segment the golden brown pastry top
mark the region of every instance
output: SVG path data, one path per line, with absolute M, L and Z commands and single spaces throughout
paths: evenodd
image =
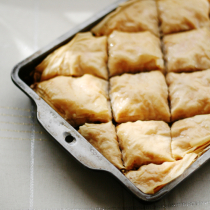
M 129 121 L 144 120 L 162 120 L 168 122 L 170 121 L 170 115 L 168 103 L 168 88 L 164 76 L 161 72 L 157 71 L 150 71 L 152 72 L 147 72 L 135 74 L 124 74 L 120 76 L 115 76 L 110 79 L 110 95 L 112 108 L 113 112 L 113 116 L 116 122 L 120 123 Z
M 155 0 L 131 0 L 121 4 L 115 11 L 109 14 L 98 24 L 92 29 L 92 32 L 98 36 L 111 34 L 114 30 L 129 32 L 149 31 L 158 36 L 159 36 L 158 21 L 158 16 L 157 11 L 156 4 Z
M 209 70 L 205 70 L 197 72 L 187 73 L 171 73 L 167 74 L 166 80 L 169 86 L 169 96 L 171 107 L 171 120 L 173 121 L 178 120 L 184 118 L 191 117 L 200 114 L 210 114 L 210 68 Z
M 171 129 L 172 143 L 171 148 L 172 146 L 172 153 L 175 159 L 179 159 L 183 158 L 185 154 L 192 152 L 197 153 L 198 155 L 202 154 L 204 148 L 208 146 L 210 143 L 210 114 L 206 115 L 198 115 L 194 117 L 190 118 L 188 118 L 178 121 L 173 124 Z
M 109 123 L 95 124 L 89 124 L 87 123 L 79 128 L 79 131 L 83 137 L 84 137 L 102 154 L 114 165 L 119 169 L 123 169 L 124 167 L 122 163 L 122 155 L 119 146 L 115 129 L 115 126 L 111 123 L 113 122 L 107 122 Z
M 204 27 L 208 27 L 210 26 L 209 21 L 209 4 L 207 0 L 157 0 L 158 10 L 160 17 L 161 27 L 161 31 L 165 34 L 190 30 Z
M 167 35 L 163 38 L 164 49 L 167 69 L 170 72 L 186 72 L 191 71 L 202 70 L 210 68 L 210 30 L 206 28 L 203 28 L 199 29 L 175 34 Z
M 189 154 L 188 154 L 181 160 L 173 162 L 165 162 L 160 165 L 151 164 L 140 167 L 139 170 L 135 171 L 130 171 L 125 174 L 127 178 L 131 180 L 142 192 L 149 194 L 154 194 L 164 186 L 173 180 L 178 177 L 194 162 L 197 155 L 193 153 Z
M 38 94 L 40 96 L 48 103 L 65 119 L 72 125 L 75 126 L 81 125 L 87 122 L 107 122 L 112 119 L 110 105 L 108 99 L 108 82 L 104 80 L 88 74 L 86 74 L 81 77 L 77 78 L 61 76 L 56 77 L 52 79 L 35 84 L 33 88 Z
M 88 73 L 104 79 L 108 79 L 107 60 L 107 36 L 99 37 L 95 37 L 89 32 L 84 33 L 79 33 L 68 43 L 59 48 L 52 53 L 43 60 L 36 68 L 36 75 L 41 73 L 41 81 L 43 81 L 60 75 L 67 76 L 81 76 Z
M 139 167 L 142 165 L 150 163 L 155 163 L 159 164 L 164 162 L 169 160 L 169 162 L 174 161 L 171 154 L 171 143 L 170 128 L 166 122 L 160 121 L 138 121 L 132 122 L 123 123 L 117 126 L 117 135 L 119 139 L 120 145 L 122 152 L 125 169 L 129 170 L 134 169 Z
M 143 71 L 159 70 L 164 71 L 164 65 L 162 52 L 160 46 L 160 39 L 148 31 L 146 32 L 130 33 L 114 31 L 108 38 L 108 48 L 109 54 L 108 65 L 110 76 L 119 75 L 123 73 L 135 73 Z

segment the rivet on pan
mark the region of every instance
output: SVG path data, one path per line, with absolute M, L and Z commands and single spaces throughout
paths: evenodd
M 76 139 L 70 134 L 69 134 L 65 137 L 65 141 L 68 143 L 72 143 L 76 141 Z

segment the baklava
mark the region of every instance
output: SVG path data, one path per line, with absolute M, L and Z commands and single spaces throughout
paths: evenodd
M 205 27 L 209 27 L 209 9 L 208 0 L 157 0 L 158 10 L 158 11 L 160 18 L 161 25 L 160 27 L 163 34 L 167 34 L 172 33 L 185 31 Z
M 119 139 L 120 147 L 122 151 L 123 160 L 125 168 L 128 170 L 139 168 L 141 165 L 145 165 L 151 163 L 160 164 L 164 162 L 173 162 L 174 160 L 171 153 L 171 143 L 170 128 L 166 122 L 160 121 L 138 121 L 132 122 L 123 123 L 117 126 L 117 135 Z
M 112 119 L 110 106 L 108 92 L 108 82 L 104 80 L 88 74 L 86 74 L 81 77 L 77 78 L 61 76 L 56 77 L 49 80 L 34 84 L 32 88 L 36 91 L 36 93 L 40 96 L 46 101 L 65 119 L 73 126 L 78 126 L 88 122 L 90 123 L 97 122 L 108 122 Z
M 122 161 L 122 155 L 120 150 L 118 141 L 116 133 L 115 127 L 112 122 L 107 122 L 109 123 L 95 124 L 89 124 L 87 123 L 79 127 L 79 131 L 83 137 L 84 137 L 102 154 L 114 165 L 118 168 L 123 169 L 124 167 Z
M 110 77 L 112 76 L 119 75 L 125 73 L 135 73 L 145 71 L 157 70 L 164 71 L 164 66 L 163 55 L 161 49 L 160 43 L 160 39 L 148 31 L 144 32 L 131 33 L 115 31 L 108 37 L 108 53 L 109 51 L 108 65 Z
M 183 158 L 185 154 L 192 153 L 192 152 L 197 154 L 200 155 L 203 153 L 204 149 L 210 145 L 210 116 L 209 114 L 207 115 L 198 115 L 191 118 L 187 118 L 176 122 L 172 125 L 171 130 L 172 143 L 171 146 L 172 150 L 172 154 L 175 159 L 181 159 Z
M 169 73 L 166 78 L 169 88 L 169 94 L 171 109 L 171 120 L 173 121 L 178 120 L 184 118 L 191 117 L 200 114 L 210 114 L 210 68 L 209 70 L 205 70 L 197 72 L 187 73 Z
M 149 31 L 156 35 L 157 36 L 159 36 L 158 19 L 158 14 L 157 10 L 156 1 L 154 0 L 131 0 L 121 4 L 115 11 L 109 14 L 98 24 L 91 30 L 95 35 L 99 36 L 104 35 L 109 35 L 115 30 L 126 32 L 132 32 Z
M 126 177 L 132 181 L 141 191 L 147 194 L 153 194 L 155 193 L 167 184 L 181 175 L 195 160 L 197 156 L 194 152 L 190 154 L 186 154 L 183 159 L 173 162 L 165 162 L 159 165 L 151 163 L 152 164 L 145 165 L 136 170 L 129 171 L 125 173 Z
M 49 55 L 36 67 L 35 72 L 35 81 L 42 81 L 58 76 L 81 76 L 85 74 L 90 74 L 104 79 L 108 79 L 107 60 L 107 36 L 99 37 L 94 37 L 89 31 L 84 33 L 78 33 L 70 42 L 59 48 Z
M 120 170 L 143 192 L 149 194 L 154 194 L 164 186 L 179 176 L 201 155 L 210 148 L 210 41 L 209 18 L 209 4 L 207 0 L 131 0 L 122 4 L 114 11 L 109 14 L 96 25 L 89 31 L 76 34 L 70 42 L 60 47 L 45 58 L 34 70 L 34 84 L 30 87 L 73 126 L 103 155 Z
M 210 30 L 207 28 L 203 28 L 191 31 L 174 34 L 164 36 L 163 41 L 163 45 L 165 56 L 167 71 L 170 72 L 187 72 L 191 71 L 202 70 L 210 68 Z
M 168 103 L 168 88 L 164 76 L 161 72 L 157 71 L 150 71 L 152 72 L 147 72 L 135 74 L 124 74 L 120 76 L 115 76 L 110 79 L 110 96 L 112 109 L 114 118 L 117 123 L 121 123 L 129 121 L 144 120 L 162 120 L 168 122 L 170 121 L 170 113 Z

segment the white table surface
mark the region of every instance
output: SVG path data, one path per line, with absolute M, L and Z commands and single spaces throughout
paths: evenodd
M 37 122 L 35 118 L 35 108 L 27 96 L 20 91 L 12 82 L 10 78 L 10 74 L 13 67 L 17 63 L 52 41 L 78 24 L 82 22 L 116 0 L 0 0 L 0 95 L 0 210 L 24 210 L 31 209 L 42 210 L 107 209 L 111 210 L 120 209 L 136 210 L 150 209 L 203 210 L 210 209 L 210 162 L 206 164 L 202 167 L 189 178 L 178 186 L 159 202 L 148 205 L 144 205 L 126 190 L 114 179 L 106 174 L 93 171 L 86 169 L 63 151 L 41 127 Z

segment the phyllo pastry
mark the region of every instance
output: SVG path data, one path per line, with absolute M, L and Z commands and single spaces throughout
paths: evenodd
M 87 139 L 99 152 L 103 155 L 113 164 L 118 168 L 120 169 L 124 168 L 123 164 L 122 163 L 122 154 L 120 150 L 119 145 L 117 138 L 115 127 L 112 123 L 113 122 L 107 122 L 109 123 L 95 124 L 86 124 L 82 126 L 80 126 L 79 131 L 83 137 Z
M 175 34 L 167 35 L 163 38 L 164 47 L 166 63 L 168 72 L 169 71 L 176 72 L 184 72 L 189 71 L 202 70 L 210 68 L 210 30 L 206 28 L 201 28 L 203 29 L 199 29 Z
M 73 126 L 77 126 L 89 122 L 89 123 L 98 122 L 107 122 L 112 119 L 110 105 L 108 95 L 108 82 L 104 80 L 88 74 L 86 74 L 81 77 L 77 78 L 63 76 L 59 76 L 49 80 L 38 83 L 31 87 L 37 92 L 37 94 L 41 97 L 50 105 L 65 119 Z
M 128 179 L 132 182 L 143 192 L 147 194 L 153 194 L 160 190 L 160 189 L 173 180 L 181 175 L 195 160 L 197 155 L 193 153 L 192 154 L 188 154 L 181 160 L 180 160 L 173 162 L 165 162 L 160 165 L 151 164 L 142 166 L 136 171 L 129 171 L 125 174 Z
M 208 0 L 157 0 L 158 10 L 160 17 L 161 27 L 161 31 L 165 34 L 167 34 L 175 32 L 185 31 L 209 26 L 209 5 Z
M 175 160 L 172 158 L 171 149 L 171 143 L 170 128 L 166 122 L 160 121 L 137 121 L 135 122 L 131 122 L 123 123 L 117 126 L 117 134 L 122 152 L 123 159 L 124 165 L 127 170 L 138 168 L 142 165 L 146 164 L 153 163 L 159 164 L 167 161 L 170 162 Z
M 110 79 L 110 92 L 111 104 L 114 118 L 117 123 L 121 123 L 129 121 L 144 120 L 162 120 L 168 122 L 170 121 L 170 115 L 168 103 L 168 88 L 164 76 L 161 72 L 157 71 L 150 71 L 152 72 L 147 72 L 135 74 L 124 74 L 120 76 L 115 76 Z
M 78 33 L 70 42 L 63 46 L 59 48 L 49 55 L 36 67 L 35 74 L 35 81 L 39 80 L 43 81 L 60 75 L 67 76 L 81 76 L 85 74 L 91 74 L 104 79 L 108 79 L 107 60 L 107 36 L 99 37 L 94 37 L 89 31 L 84 33 Z
M 166 79 L 169 86 L 169 97 L 171 105 L 171 120 L 173 121 L 178 120 L 184 118 L 191 117 L 200 114 L 210 114 L 210 70 L 205 70 L 197 72 L 189 73 L 168 73 Z
M 130 33 L 114 31 L 108 38 L 108 46 L 109 54 L 108 65 L 110 76 L 119 75 L 123 73 L 130 73 L 128 72 L 134 73 L 143 71 L 158 70 L 163 70 L 164 66 L 163 57 L 160 46 L 160 39 L 158 38 L 150 32 L 144 32 Z
M 210 146 L 210 115 L 198 115 L 191 118 L 187 118 L 176 122 L 172 125 L 171 130 L 172 143 L 171 146 L 172 150 L 172 154 L 175 159 L 179 159 L 183 158 L 185 154 L 190 153 L 196 153 L 200 155 L 204 152 L 206 147 Z
M 129 32 L 149 31 L 158 36 L 159 36 L 158 21 L 158 17 L 156 4 L 155 0 L 131 0 L 121 4 L 116 10 L 108 15 L 98 24 L 92 29 L 92 32 L 98 36 L 111 34 L 114 30 Z

